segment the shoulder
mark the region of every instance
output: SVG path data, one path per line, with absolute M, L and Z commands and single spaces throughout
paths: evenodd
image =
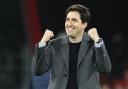
M 67 36 L 64 36 L 60 37 L 50 40 L 50 43 L 53 45 L 60 44 L 64 42 L 66 39 L 67 41 Z

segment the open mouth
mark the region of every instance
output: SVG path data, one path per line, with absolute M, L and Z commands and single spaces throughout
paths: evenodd
M 69 32 L 74 30 L 74 28 L 68 27 L 67 29 Z

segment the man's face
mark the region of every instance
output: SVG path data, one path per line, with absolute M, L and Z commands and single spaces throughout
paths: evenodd
M 76 37 L 77 37 L 77 35 L 83 34 L 85 28 L 87 24 L 86 23 L 82 23 L 79 12 L 75 11 L 70 11 L 67 15 L 65 23 L 65 29 L 68 36 L 73 38 Z

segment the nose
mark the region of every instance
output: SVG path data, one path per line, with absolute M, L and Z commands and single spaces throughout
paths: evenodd
M 73 23 L 70 19 L 68 22 L 67 20 L 67 25 L 70 26 L 74 25 L 73 24 Z

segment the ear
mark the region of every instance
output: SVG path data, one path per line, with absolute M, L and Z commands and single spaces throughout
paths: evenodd
M 83 22 L 83 28 L 85 29 L 87 26 L 88 25 L 86 21 L 84 24 Z

